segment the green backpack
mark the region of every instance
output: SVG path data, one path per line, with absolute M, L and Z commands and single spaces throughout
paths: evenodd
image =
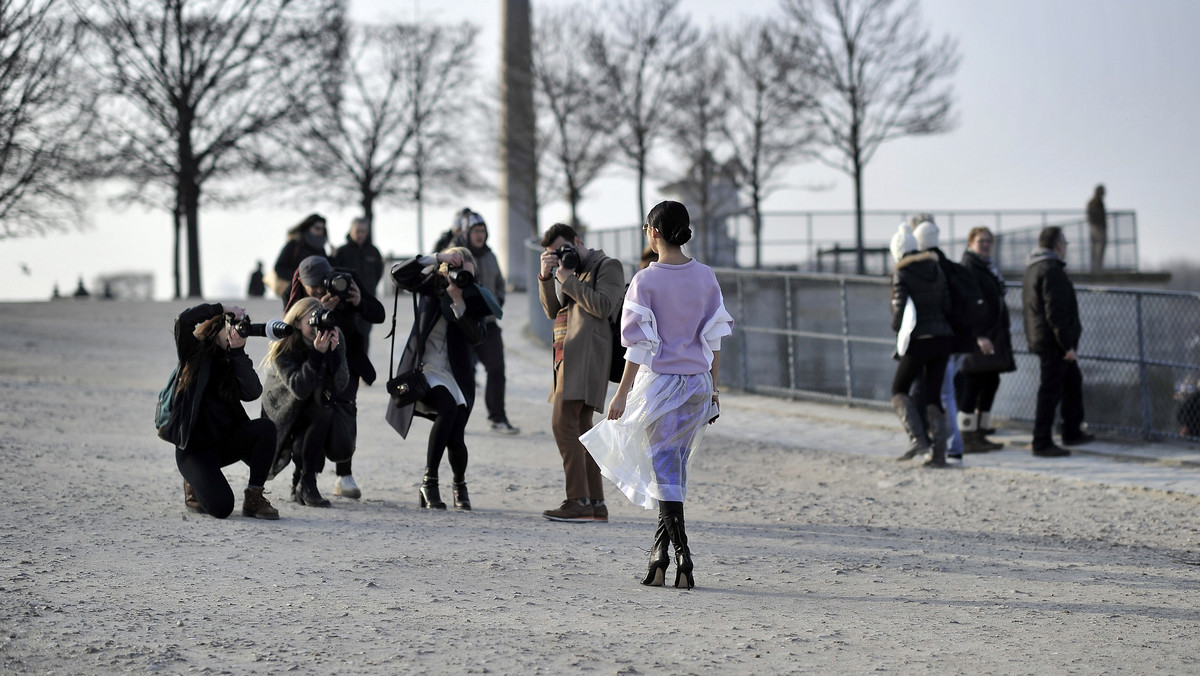
M 172 410 L 179 366 L 177 365 L 172 371 L 166 385 L 159 393 L 158 398 L 155 419 L 155 425 L 157 430 L 161 430 L 171 421 Z

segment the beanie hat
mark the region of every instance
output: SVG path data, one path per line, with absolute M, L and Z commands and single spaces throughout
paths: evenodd
M 298 268 L 299 276 L 302 283 L 308 286 L 316 286 L 320 284 L 328 273 L 332 272 L 332 268 L 326 257 L 315 255 L 304 258 Z
M 913 233 L 916 239 L 919 250 L 926 250 L 938 247 L 939 232 L 938 228 L 932 219 L 926 219 L 914 228 Z
M 468 232 L 473 227 L 477 225 L 486 225 L 484 219 L 476 212 L 471 211 L 469 214 L 464 215 L 463 220 L 463 228 L 464 232 Z
M 899 226 L 897 232 L 891 240 L 890 249 L 892 255 L 895 261 L 899 261 L 906 253 L 917 251 L 918 247 L 917 241 L 914 236 L 911 226 L 907 223 L 902 222 Z

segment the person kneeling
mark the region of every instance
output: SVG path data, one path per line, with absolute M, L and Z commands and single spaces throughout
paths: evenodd
M 240 460 L 250 467 L 250 476 L 244 495 L 242 514 L 255 518 L 278 519 L 278 512 L 263 494 L 275 441 L 275 425 L 269 420 L 250 420 L 240 402 L 256 400 L 262 392 L 262 385 L 244 348 L 246 338 L 232 327 L 245 316 L 245 310 L 234 305 L 226 310 L 221 304 L 203 304 L 186 309 L 176 318 L 174 331 L 179 363 L 172 400 L 170 421 L 159 430 L 160 437 L 175 444 L 177 466 L 184 479 L 185 506 L 190 510 L 224 519 L 234 510 L 234 494 L 220 469 Z
M 349 378 L 345 347 L 335 320 L 316 298 L 302 298 L 285 313 L 284 321 L 298 330 L 271 346 L 263 362 L 268 371 L 266 391 L 263 400 L 263 414 L 275 422 L 279 434 L 271 477 L 285 468 L 289 459 L 295 464 L 292 480 L 292 499 L 308 506 L 327 507 L 331 504 L 318 491 L 316 476 L 323 468 L 326 452 L 332 448 L 344 448 L 346 444 L 335 437 L 342 427 L 333 420 L 338 411 L 334 395 L 345 388 Z

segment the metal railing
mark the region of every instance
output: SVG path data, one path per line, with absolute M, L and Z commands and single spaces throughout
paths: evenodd
M 722 269 L 717 271 L 727 306 L 736 321 L 734 333 L 723 345 L 722 382 L 732 387 L 775 396 L 807 397 L 858 405 L 887 406 L 896 363 L 892 358 L 895 342 L 889 320 L 890 281 L 876 277 L 823 275 Z M 1179 426 L 1175 417 L 1180 392 L 1200 374 L 1200 294 L 1077 286 L 1083 334 L 1078 353 L 1084 377 L 1084 400 L 1089 426 L 1150 439 L 1179 438 Z M 1006 296 L 1018 371 L 1004 375 L 992 412 L 999 417 L 1025 421 L 1033 420 L 1040 372 L 1037 356 L 1029 352 L 1024 337 L 1020 284 L 1009 283 Z
M 1023 268 L 1024 259 L 1035 246 L 1038 233 L 1045 227 L 1053 225 L 1063 227 L 1072 246 L 1072 261 L 1080 261 L 1078 269 L 1091 269 L 1090 233 L 1082 209 L 1042 209 L 1038 210 L 930 210 L 940 228 L 940 248 L 956 260 L 965 246 L 970 228 L 982 225 L 989 227 L 997 237 L 993 255 L 1001 269 L 1014 270 Z M 855 263 L 854 237 L 855 217 L 854 211 L 778 211 L 763 213 L 762 257 L 764 268 L 804 271 L 853 271 Z M 1136 213 L 1132 211 L 1109 211 L 1104 266 L 1107 270 L 1138 271 L 1138 238 Z M 645 243 L 639 225 L 615 228 L 589 230 L 584 236 L 588 245 L 628 262 L 637 262 Z M 875 252 L 886 251 L 898 223 L 917 212 L 909 210 L 864 210 L 864 247 Z M 739 267 L 753 268 L 755 246 L 751 218 L 745 214 L 729 218 L 730 234 L 738 244 L 737 259 Z M 889 261 L 883 255 L 867 256 L 868 274 L 887 274 Z

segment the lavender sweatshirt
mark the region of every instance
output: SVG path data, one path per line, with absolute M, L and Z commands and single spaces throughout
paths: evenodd
M 724 307 L 722 294 L 715 276 L 710 268 L 693 259 L 683 265 L 671 265 L 655 262 L 635 275 L 625 296 L 621 322 L 622 344 L 628 348 L 626 358 L 659 374 L 692 375 L 706 372 L 711 369 L 713 353 L 720 350 L 722 337 L 732 334 L 733 320 Z

